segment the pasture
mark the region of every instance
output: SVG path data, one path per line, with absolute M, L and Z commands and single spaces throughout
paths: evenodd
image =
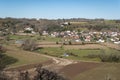
M 38 53 L 52 56 L 56 57 L 69 59 L 76 60 L 91 61 L 100 61 L 100 59 L 98 58 L 91 58 L 85 57 L 92 54 L 92 55 L 96 54 L 94 55 L 105 54 L 119 54 L 120 52 L 120 51 L 108 48 L 104 48 L 98 45 L 96 48 L 91 47 L 87 47 L 85 48 L 84 46 L 84 49 L 82 45 L 82 47 L 80 46 L 76 48 L 77 47 L 72 46 L 68 46 L 60 47 L 56 46 L 55 48 L 54 44 L 52 48 L 52 46 L 46 47 L 41 48 L 37 50 Z M 89 44 L 88 46 L 90 46 Z
M 41 55 L 37 55 L 36 53 L 25 51 L 21 49 L 16 47 L 17 46 L 11 45 L 6 45 L 7 51 L 5 54 L 12 57 L 17 59 L 18 61 L 15 63 L 7 66 L 10 68 L 13 67 L 24 66 L 22 65 L 34 64 L 44 62 L 50 59 L 48 59 L 48 58 Z

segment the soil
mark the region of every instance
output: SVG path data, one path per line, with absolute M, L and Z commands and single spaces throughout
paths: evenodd
M 70 78 L 70 79 L 76 76 L 81 73 L 86 71 L 97 67 L 101 65 L 103 63 L 99 63 L 87 62 L 78 62 L 80 63 L 71 64 L 66 66 L 60 70 L 60 74 L 61 73 Z

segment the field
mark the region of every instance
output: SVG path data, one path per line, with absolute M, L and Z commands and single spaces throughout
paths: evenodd
M 44 41 L 49 42 L 53 42 L 60 41 L 62 39 L 60 38 L 56 38 L 48 36 L 47 37 L 45 36 L 33 35 L 29 35 L 25 34 L 27 35 L 9 35 L 9 38 L 13 40 L 18 40 L 31 39 L 37 40 L 39 42 L 43 42 Z
M 107 80 L 107 78 L 111 78 L 113 80 L 120 80 L 120 75 L 119 77 L 120 72 L 119 67 L 120 67 L 120 63 L 110 63 L 104 62 L 106 63 L 101 62 L 99 58 L 91 58 L 85 57 L 91 54 L 97 54 L 97 55 L 102 53 L 107 54 L 112 54 L 110 53 L 116 54 L 120 54 L 120 51 L 115 48 L 112 48 L 116 45 L 110 47 L 106 45 L 96 44 L 75 45 L 64 45 L 56 44 L 56 41 L 62 40 L 59 38 L 43 37 L 43 36 L 39 38 L 39 36 L 24 36 L 10 35 L 10 41 L 8 41 L 8 44 L 4 45 L 7 49 L 6 55 L 16 58 L 18 61 L 15 63 L 11 65 L 9 65 L 6 67 L 12 70 L 16 69 L 17 70 L 22 70 L 26 69 L 29 71 L 28 69 L 30 69 L 30 72 L 34 67 L 34 65 L 47 62 L 48 61 L 52 61 L 51 63 L 44 66 L 44 67 L 49 69 L 58 71 L 58 72 L 71 80 Z M 28 51 L 24 51 L 23 48 L 22 50 L 18 44 L 12 43 L 16 40 L 21 40 L 28 39 L 30 38 L 34 39 L 37 41 L 39 49 L 36 49 L 38 50 L 32 52 Z M 120 48 L 118 47 L 117 47 L 118 49 Z
M 13 64 L 8 66 L 9 68 L 12 67 L 16 67 L 25 65 L 30 64 L 34 64 L 44 62 L 50 59 L 48 59 L 48 58 L 41 55 L 37 55 L 32 53 L 32 52 L 25 51 L 19 48 L 15 48 L 17 47 L 13 45 L 7 45 L 6 48 L 7 48 L 7 52 L 5 54 L 7 55 L 15 58 L 19 60 L 17 62 Z M 12 46 L 12 47 L 11 48 L 11 46 Z
M 86 56 L 90 55 L 91 54 L 101 54 L 102 53 L 107 54 L 114 53 L 119 54 L 120 51 L 119 51 L 112 49 L 107 48 L 103 49 L 96 49 L 98 48 L 94 49 L 88 48 L 90 49 L 86 48 L 87 49 L 83 48 L 81 49 L 75 48 L 72 46 L 66 47 L 68 46 L 62 47 L 64 48 L 58 47 L 52 47 L 48 46 L 50 47 L 45 47 L 38 50 L 36 51 L 39 53 L 48 55 L 62 58 L 70 59 L 74 60 L 78 60 L 93 61 L 100 61 L 99 58 L 87 58 Z M 65 54 L 68 54 L 70 56 L 65 56 Z
M 110 77 L 112 80 L 120 80 L 120 75 L 119 77 L 120 71 L 119 69 L 120 65 L 119 63 L 100 63 L 86 62 L 79 62 L 81 63 L 73 64 L 69 65 L 60 70 L 60 72 L 64 74 L 65 76 L 69 77 L 70 80 L 109 80 Z

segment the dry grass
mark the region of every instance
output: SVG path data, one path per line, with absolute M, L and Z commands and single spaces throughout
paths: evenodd
M 107 47 L 102 45 L 96 44 L 88 44 L 84 45 L 64 45 L 63 47 L 66 49 L 106 49 Z M 38 47 L 61 47 L 61 45 L 57 44 L 59 45 L 48 42 L 43 42 L 39 44 Z
M 17 62 L 13 64 L 8 66 L 9 67 L 15 67 L 24 65 L 38 63 L 43 62 L 48 60 L 49 59 L 45 57 L 39 54 L 39 55 L 36 53 L 25 51 L 24 51 L 21 49 L 16 48 L 16 46 L 12 45 L 10 46 L 6 46 L 8 50 L 7 51 L 5 54 L 7 55 L 15 58 L 18 59 L 18 62 Z
M 88 44 L 84 45 L 68 45 L 64 46 L 66 50 L 67 49 L 106 49 L 106 47 L 98 44 Z
M 110 48 L 118 50 L 120 50 L 120 45 L 115 44 L 111 43 L 104 43 L 100 44 Z

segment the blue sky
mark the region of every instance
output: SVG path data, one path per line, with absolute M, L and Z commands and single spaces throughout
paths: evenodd
M 23 18 L 46 18 L 50 19 L 65 18 L 88 18 L 92 19 L 97 18 L 114 19 L 120 19 L 120 0 L 0 0 L 0 17 L 4 18 L 5 17 Z

